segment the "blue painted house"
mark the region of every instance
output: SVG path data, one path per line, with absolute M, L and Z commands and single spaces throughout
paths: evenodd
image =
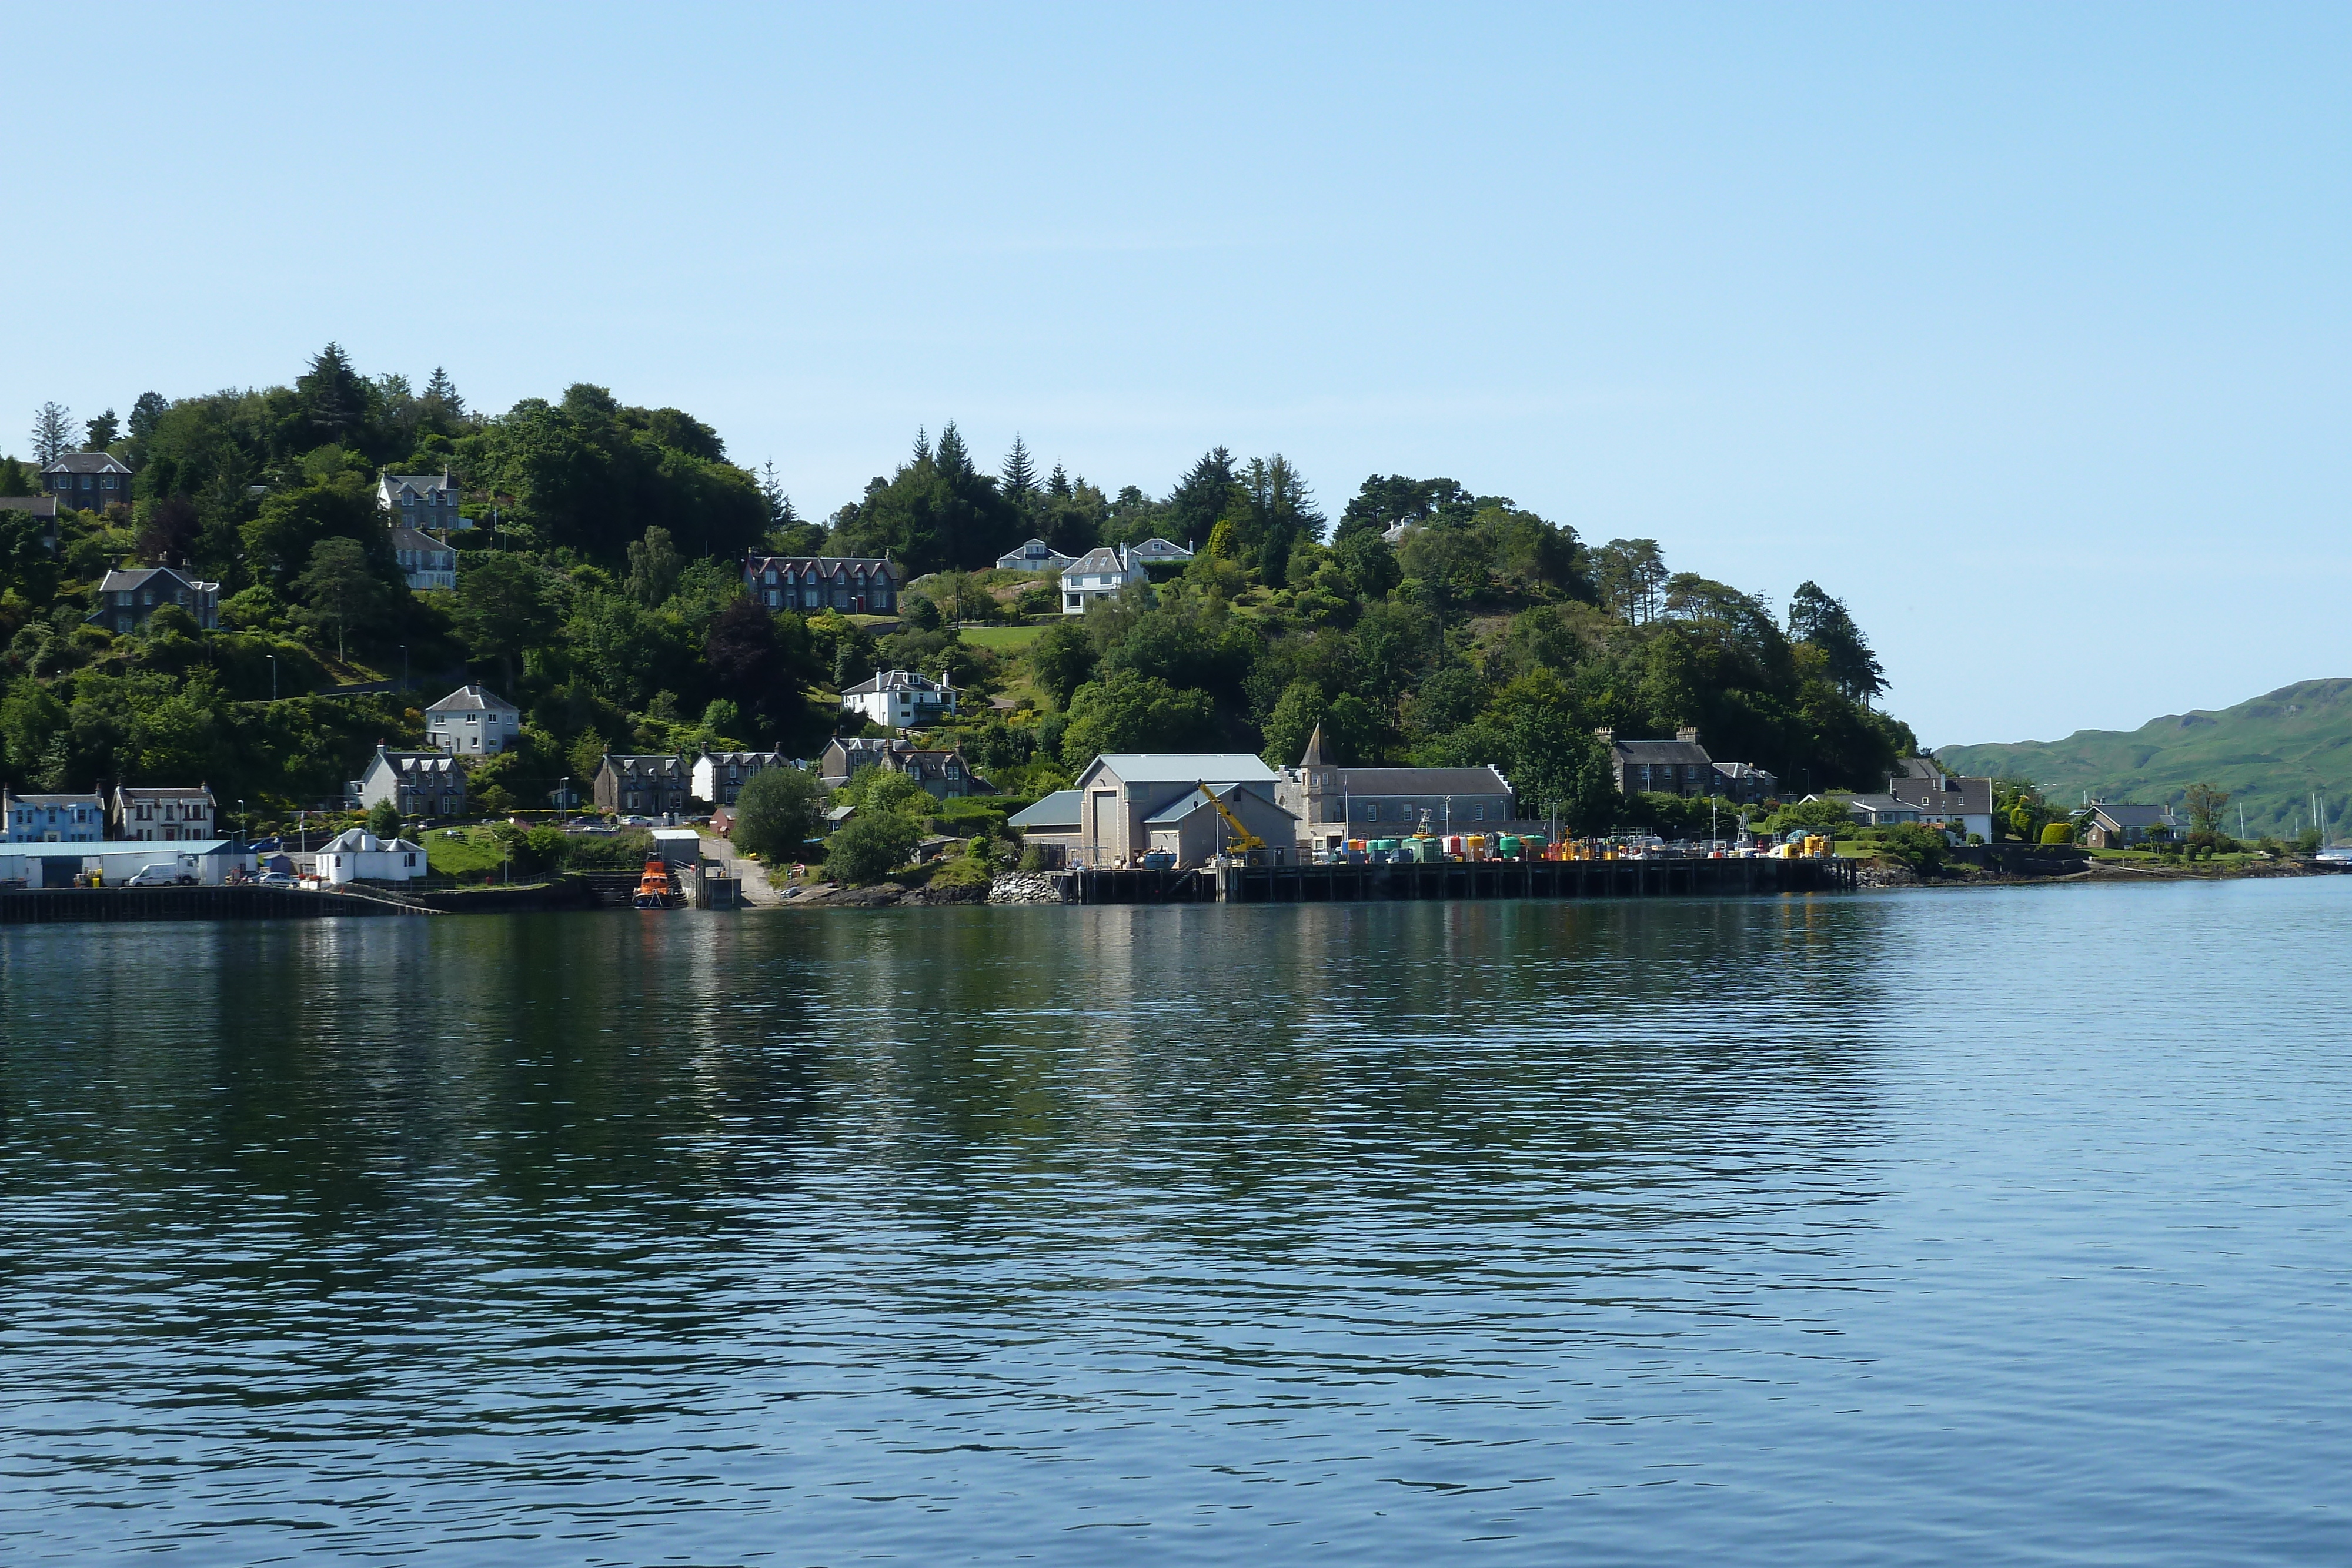
M 20 794 L 0 788 L 0 841 L 18 843 L 68 843 L 97 842 L 105 839 L 107 817 L 104 800 L 99 794 Z

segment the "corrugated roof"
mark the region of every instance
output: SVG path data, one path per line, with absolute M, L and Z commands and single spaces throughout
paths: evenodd
M 241 852 L 236 848 L 236 840 L 214 839 L 203 841 L 103 841 L 71 843 L 0 843 L 0 858 L 16 855 L 41 858 L 70 856 L 148 854 L 161 860 L 174 854 L 205 855 Z
M 1007 819 L 1009 825 L 1026 831 L 1076 831 L 1079 826 L 1082 792 L 1075 789 L 1052 792 Z
M 1273 782 L 1278 775 L 1257 755 L 1246 753 L 1170 753 L 1166 754 L 1101 754 L 1087 771 L 1104 768 L 1127 783 L 1224 782 L 1241 780 Z

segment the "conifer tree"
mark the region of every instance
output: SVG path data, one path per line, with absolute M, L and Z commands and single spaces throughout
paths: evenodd
M 954 421 L 950 420 L 944 426 L 934 451 L 933 461 L 938 471 L 951 479 L 961 479 L 971 475 L 972 465 L 969 454 Z
M 45 467 L 73 448 L 73 422 L 69 409 L 53 401 L 44 403 L 37 413 L 36 422 L 31 433 L 31 441 L 37 467 Z
M 1033 459 L 1021 434 L 1017 431 L 1015 438 L 1001 469 L 1003 493 L 1017 506 L 1025 507 L 1038 487 Z
M 1073 495 L 1073 485 L 1063 465 L 1057 461 L 1045 483 L 1046 494 L 1057 499 L 1067 499 Z

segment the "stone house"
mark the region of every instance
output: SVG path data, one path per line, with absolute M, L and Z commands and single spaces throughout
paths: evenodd
M 690 769 L 682 755 L 604 754 L 593 783 L 593 798 L 600 810 L 619 814 L 675 816 L 687 811 L 691 784 Z
M 171 568 L 110 569 L 97 588 L 96 608 L 84 622 L 121 634 L 143 629 L 156 609 L 173 603 L 188 612 L 202 630 L 217 630 L 219 582 L 201 580 Z
M 909 777 L 938 800 L 994 793 L 989 785 L 971 769 L 955 748 L 925 748 L 899 739 L 835 739 L 828 744 L 819 759 L 819 773 L 828 789 L 844 787 L 856 772 L 878 765 Z
M 1621 794 L 1654 792 L 1688 797 L 1721 793 L 1727 781 L 1699 741 L 1699 730 L 1685 727 L 1671 740 L 1619 740 L 1612 729 L 1602 728 L 1594 732 L 1609 752 L 1613 782 Z
M 722 807 L 733 807 L 745 782 L 766 768 L 794 766 L 781 751 L 738 750 L 703 753 L 692 765 L 690 787 L 691 798 Z
M 172 841 L 215 839 L 218 831 L 217 804 L 207 788 L 201 783 L 193 789 L 118 786 L 112 796 L 113 835 L 121 841 Z
M 397 475 L 383 471 L 379 477 L 379 508 L 388 528 L 424 530 L 464 530 L 474 526 L 459 513 L 459 487 L 446 469 L 441 475 Z
M 58 501 L 53 495 L 31 497 L 0 497 L 0 514 L 14 512 L 24 514 L 32 521 L 39 545 L 47 555 L 55 559 L 58 551 Z
M 467 683 L 433 704 L 425 711 L 427 741 L 436 748 L 455 757 L 483 758 L 499 755 L 520 742 L 521 711 L 483 685 Z
M 2101 801 L 2093 802 L 2090 821 L 2084 833 L 2084 841 L 2093 848 L 2117 849 L 2145 844 L 2153 839 L 2179 840 L 2184 829 L 2168 806 Z
M 467 810 L 467 774 L 455 757 L 441 751 L 391 751 L 381 744 L 358 779 L 350 786 L 350 798 L 357 809 L 367 810 L 389 800 L 403 818 L 457 817 Z
M 897 610 L 899 582 L 898 567 L 886 558 L 840 558 L 753 555 L 746 558 L 743 568 L 744 585 L 755 601 L 771 610 L 812 613 L 826 608 L 844 614 L 857 613 L 892 614 Z
M 97 512 L 117 504 L 131 504 L 131 470 L 118 459 L 106 453 L 65 453 L 41 470 L 42 488 L 63 507 Z
M 1281 770 L 1275 789 L 1276 803 L 1298 819 L 1301 844 L 1311 849 L 1334 849 L 1350 839 L 1410 836 L 1426 813 L 1432 831 L 1440 835 L 1498 832 L 1517 819 L 1516 798 L 1507 779 L 1492 765 L 1475 768 L 1349 768 L 1332 764 L 1318 724 L 1297 766 Z

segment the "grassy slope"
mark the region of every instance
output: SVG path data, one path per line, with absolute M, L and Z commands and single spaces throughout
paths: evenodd
M 2112 800 L 2177 803 L 2189 784 L 2207 781 L 2232 794 L 2228 826 L 2236 831 L 2238 803 L 2242 801 L 2249 831 L 2285 831 L 2297 810 L 2307 826 L 2306 796 L 2314 789 L 2326 792 L 2331 817 L 2352 816 L 2352 678 L 2302 682 L 2218 712 L 2199 711 L 2155 719 L 2133 732 L 2083 730 L 2061 741 L 1945 747 L 1937 754 L 1947 767 L 1964 773 L 2029 777 L 2046 790 L 2054 804 L 2075 804 L 2084 789 Z
M 965 643 L 1001 653 L 1024 648 L 1036 640 L 1045 628 L 1041 626 L 1024 625 L 1021 626 L 966 626 L 961 630 L 961 638 Z

